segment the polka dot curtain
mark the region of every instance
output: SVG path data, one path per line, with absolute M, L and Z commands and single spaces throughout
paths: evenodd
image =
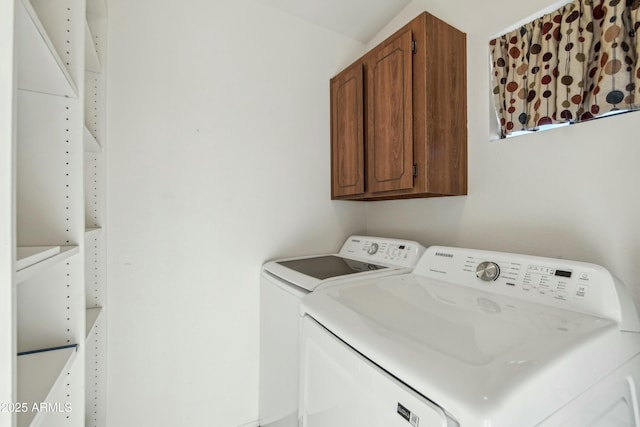
M 639 109 L 640 105 L 640 50 L 637 34 L 640 30 L 640 0 L 576 0 L 515 30 L 490 41 L 492 60 L 493 86 L 496 108 L 501 127 L 502 137 L 521 130 L 534 130 L 543 125 L 556 123 L 585 121 L 614 111 Z

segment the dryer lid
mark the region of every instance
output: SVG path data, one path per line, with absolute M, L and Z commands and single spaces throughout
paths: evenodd
M 533 426 L 535 417 L 556 409 L 638 351 L 638 335 L 620 332 L 615 321 L 468 288 L 410 274 L 357 282 L 320 290 L 304 298 L 301 309 L 349 345 L 405 383 L 447 410 L 462 422 L 465 413 L 476 419 L 510 422 L 508 408 L 512 407 L 521 423 L 527 424 L 521 409 L 524 403 L 535 410 L 530 415 Z M 559 389 L 565 395 L 558 397 Z

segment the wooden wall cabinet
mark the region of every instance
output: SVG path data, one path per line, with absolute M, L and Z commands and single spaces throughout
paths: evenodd
M 330 82 L 331 108 L 331 155 L 332 199 L 359 200 L 379 200 L 453 195 L 465 195 L 467 190 L 466 43 L 466 35 L 426 12 L 417 17 L 333 78 Z

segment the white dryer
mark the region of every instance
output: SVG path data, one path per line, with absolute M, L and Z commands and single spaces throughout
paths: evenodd
M 260 372 L 259 407 L 260 425 L 266 427 L 297 427 L 299 367 L 298 361 L 299 339 L 299 305 L 302 297 L 320 288 L 351 282 L 358 279 L 380 277 L 410 272 L 426 249 L 414 241 L 354 235 L 348 238 L 338 253 L 291 258 L 267 262 L 262 268 L 260 306 Z
M 385 278 L 365 279 L 338 287 L 321 290 L 305 297 L 302 303 L 300 418 L 300 426 L 312 427 L 553 426 L 640 426 L 637 389 L 640 382 L 640 321 L 626 288 L 604 268 L 593 264 L 513 254 L 445 247 L 430 247 L 412 273 Z

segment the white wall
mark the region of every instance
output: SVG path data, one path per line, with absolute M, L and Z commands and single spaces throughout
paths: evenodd
M 109 0 L 108 127 L 108 255 L 109 307 L 108 421 L 111 426 L 199 426 L 230 427 L 257 420 L 259 272 L 262 263 L 269 258 L 336 250 L 349 233 L 364 232 L 366 204 L 330 201 L 329 156 L 329 77 L 362 52 L 364 46 L 247 0 L 220 1 L 196 0 L 175 1 Z
M 415 239 L 426 245 L 445 244 L 555 256 L 599 263 L 611 269 L 640 295 L 639 274 L 640 224 L 636 219 L 640 203 L 636 185 L 640 181 L 638 136 L 640 112 L 504 141 L 490 141 L 488 39 L 506 27 L 548 6 L 552 0 L 470 2 L 466 0 L 415 0 L 371 42 L 372 46 L 425 9 L 468 33 L 469 197 L 362 203 L 329 202 L 329 117 L 328 78 L 362 54 L 364 46 L 247 0 L 222 1 L 190 0 L 179 2 L 110 0 L 108 193 L 109 315 L 109 424 L 116 426 L 238 426 L 257 419 L 258 314 L 259 266 L 266 259 L 335 249 L 348 233 L 357 232 Z
M 478 3 L 465 0 L 415 0 L 371 42 L 376 43 L 425 9 L 467 33 L 468 75 L 468 102 L 469 196 L 461 197 L 369 203 L 366 228 L 370 234 L 411 237 L 428 246 L 436 244 L 489 249 L 565 258 L 597 263 L 607 267 L 633 290 L 637 304 L 640 296 L 640 198 L 637 187 L 640 180 L 640 147 L 637 136 L 640 132 L 640 112 L 613 117 L 502 141 L 490 141 L 489 39 L 511 25 L 552 4 L 553 0 L 533 0 L 525 1 L 490 0 Z

